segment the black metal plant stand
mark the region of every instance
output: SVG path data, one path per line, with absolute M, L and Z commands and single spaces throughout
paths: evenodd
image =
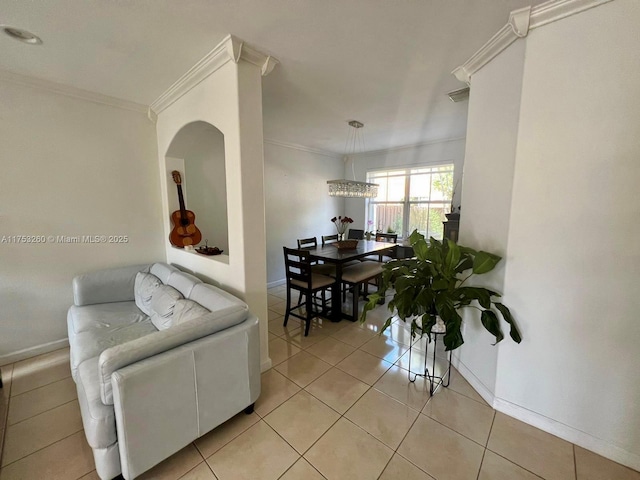
M 412 374 L 411 367 L 412 345 L 410 345 L 409 352 L 409 365 L 408 378 L 411 383 L 414 383 L 418 377 L 428 378 L 430 385 L 430 396 L 432 396 L 438 387 L 441 385 L 446 388 L 450 385 L 452 351 L 449 351 L 448 360 L 448 370 L 441 376 L 435 375 L 435 370 L 437 347 L 438 343 L 437 340 L 439 335 L 443 335 L 447 332 L 431 332 L 434 345 L 431 370 L 427 367 L 428 348 L 425 352 L 424 358 L 423 373 L 415 373 L 412 380 L 411 376 Z M 446 384 L 444 382 L 446 377 Z

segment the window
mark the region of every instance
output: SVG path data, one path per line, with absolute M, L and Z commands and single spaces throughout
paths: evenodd
M 400 237 L 407 237 L 415 228 L 426 237 L 443 238 L 443 221 L 450 208 L 453 191 L 453 176 L 454 168 L 453 164 L 407 168 L 382 171 L 372 171 L 367 173 L 367 182 L 379 184 L 379 192 L 376 198 L 367 200 L 367 223 L 371 228 L 384 232 L 392 231 L 398 233 Z

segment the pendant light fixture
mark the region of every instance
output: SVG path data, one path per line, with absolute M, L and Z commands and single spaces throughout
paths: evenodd
M 373 198 L 377 197 L 378 191 L 378 184 L 355 181 L 355 172 L 353 158 L 351 164 L 352 166 L 353 180 L 348 180 L 344 179 L 327 181 L 329 188 L 329 195 L 334 196 L 352 198 Z M 364 151 L 364 139 L 360 129 L 365 125 L 361 122 L 353 120 L 348 122 L 349 126 L 354 128 L 349 133 L 346 144 L 345 151 L 347 151 L 352 155 L 356 153 L 357 148 L 362 149 L 359 151 Z

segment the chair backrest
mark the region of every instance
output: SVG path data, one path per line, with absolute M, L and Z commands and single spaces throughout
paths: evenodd
M 308 285 L 308 288 L 311 289 L 311 282 L 312 278 L 311 271 L 311 265 L 309 253 L 303 250 L 287 248 L 288 247 L 283 247 L 285 265 L 285 269 L 287 285 L 289 288 L 291 285 L 291 280 L 297 280 Z
M 398 234 L 396 233 L 376 233 L 376 241 L 392 243 L 397 243 L 397 238 Z
M 338 241 L 338 234 L 333 234 L 335 235 L 323 235 L 322 238 L 322 245 L 333 243 Z
M 363 240 L 364 238 L 364 230 L 358 229 L 349 229 L 348 235 L 347 239 L 352 239 Z
M 312 238 L 298 239 L 297 242 L 298 248 L 318 247 L 317 246 L 317 241 L 316 237 L 310 237 Z

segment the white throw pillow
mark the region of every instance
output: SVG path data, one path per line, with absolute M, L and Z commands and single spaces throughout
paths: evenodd
M 136 306 L 147 315 L 151 314 L 150 304 L 154 293 L 162 284 L 161 280 L 153 274 L 141 272 L 138 272 L 135 279 L 134 290 L 134 295 Z
M 186 299 L 181 299 L 176 302 L 173 312 L 173 316 L 172 325 L 174 326 L 186 322 L 204 315 L 211 312 L 196 302 Z
M 172 325 L 174 308 L 177 301 L 183 298 L 182 294 L 172 287 L 166 285 L 162 285 L 155 291 L 151 300 L 150 309 L 151 307 L 151 321 L 158 330 L 163 330 L 168 328 Z

